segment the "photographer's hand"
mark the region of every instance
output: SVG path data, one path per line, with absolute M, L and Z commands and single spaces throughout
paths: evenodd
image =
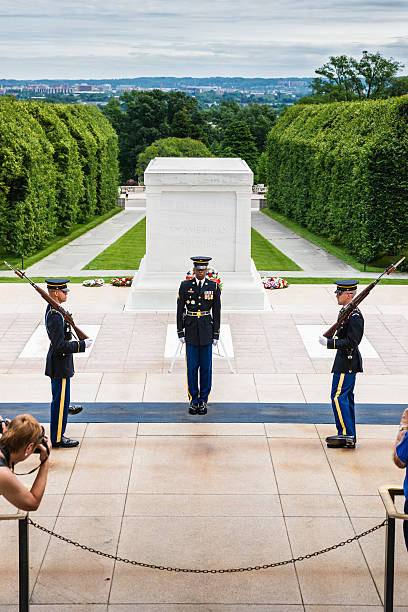
M 50 441 L 48 437 L 44 435 L 44 440 L 47 446 L 47 448 L 42 444 L 38 446 L 38 447 L 40 451 L 40 459 L 41 463 L 46 460 L 49 456 L 52 446 Z

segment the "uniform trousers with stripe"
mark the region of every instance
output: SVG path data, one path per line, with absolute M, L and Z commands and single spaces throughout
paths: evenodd
M 187 381 L 188 385 L 188 392 L 190 403 L 196 403 L 200 401 L 207 403 L 211 389 L 212 379 L 212 344 L 201 346 L 196 346 L 186 342 Z M 200 378 L 200 383 L 198 386 L 198 374 Z
M 51 425 L 50 423 L 51 440 L 52 444 L 59 443 L 65 432 L 68 414 L 68 410 L 70 401 L 70 378 L 51 378 L 52 397 L 51 408 Z
M 334 373 L 333 376 L 331 394 L 332 406 L 338 433 L 342 435 L 356 436 L 355 417 L 354 388 L 356 377 L 356 373 Z

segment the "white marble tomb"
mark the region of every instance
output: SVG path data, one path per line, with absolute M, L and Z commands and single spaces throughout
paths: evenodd
M 245 161 L 237 158 L 154 158 L 145 170 L 147 228 L 146 233 L 146 254 L 134 279 L 125 310 L 146 312 L 175 310 L 178 286 L 191 266 L 190 256 L 209 256 L 213 258 L 211 264 L 219 271 L 223 284 L 222 301 L 223 311 L 262 311 L 270 308 L 260 277 L 251 258 L 251 199 L 253 174 Z

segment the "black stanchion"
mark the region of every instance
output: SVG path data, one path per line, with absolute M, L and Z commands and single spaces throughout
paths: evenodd
M 384 600 L 384 612 L 393 612 L 394 586 L 394 566 L 395 544 L 395 518 L 388 517 L 386 532 L 385 568 Z
M 29 550 L 28 527 L 28 515 L 26 517 L 18 521 L 19 529 L 19 612 L 29 612 Z

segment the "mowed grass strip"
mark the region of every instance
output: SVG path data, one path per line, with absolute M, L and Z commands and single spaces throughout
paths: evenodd
M 99 255 L 86 265 L 84 269 L 93 270 L 137 270 L 146 251 L 146 219 L 145 217 L 115 242 L 104 250 Z
M 334 278 L 308 277 L 290 277 L 285 275 L 284 277 L 288 282 L 290 284 L 298 284 L 302 285 L 311 284 L 325 284 L 330 285 L 334 282 Z M 390 278 L 388 279 L 382 279 L 379 284 L 390 285 L 408 285 L 408 279 L 395 279 Z M 11 284 L 24 282 L 28 284 L 28 281 L 22 280 L 17 277 L 0 277 L 0 283 L 6 283 Z M 82 283 L 84 280 L 94 278 L 91 273 L 88 277 L 71 277 L 69 282 L 77 284 Z M 374 279 L 372 278 L 367 278 L 361 279 L 360 277 L 359 282 L 360 285 L 369 285 Z M 30 277 L 33 282 L 38 283 L 45 283 L 46 277 Z M 113 274 L 108 277 L 102 277 L 105 282 L 105 285 L 109 285 L 112 278 L 117 277 Z M 98 289 L 98 287 L 92 287 L 89 289 Z
M 294 262 L 275 247 L 266 239 L 253 228 L 251 228 L 251 255 L 258 270 L 301 271 L 302 269 Z

